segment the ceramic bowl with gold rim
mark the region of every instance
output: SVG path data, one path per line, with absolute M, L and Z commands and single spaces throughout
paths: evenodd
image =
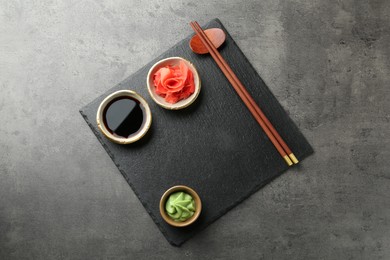
M 201 81 L 198 73 L 194 65 L 189 61 L 180 57 L 170 57 L 159 61 L 152 66 L 149 71 L 147 77 L 147 85 L 150 96 L 158 105 L 166 109 L 173 110 L 177 110 L 185 108 L 192 104 L 196 100 L 199 95 L 201 87 Z M 156 80 L 156 75 L 158 75 L 161 68 L 172 68 L 172 73 L 161 73 L 161 80 Z M 181 68 L 181 66 L 188 68 L 192 75 L 191 79 L 186 77 L 190 77 L 190 73 L 185 73 L 184 79 L 180 70 L 174 71 L 174 69 Z M 193 82 L 194 86 L 193 92 L 188 97 L 184 98 L 179 96 L 183 94 L 185 96 L 192 91 L 187 92 L 189 82 Z M 159 90 L 157 90 L 156 81 L 160 83 Z M 160 89 L 161 93 L 157 93 Z M 179 102 L 175 100 L 179 98 Z
M 151 126 L 152 118 L 151 111 L 148 104 L 143 97 L 134 91 L 128 90 L 119 90 L 106 97 L 101 103 L 97 111 L 96 119 L 99 130 L 111 141 L 120 144 L 129 144 L 140 140 L 147 132 Z
M 161 197 L 159 207 L 161 216 L 169 225 L 177 227 L 184 227 L 190 225 L 196 221 L 200 215 L 202 209 L 202 205 L 201 200 L 199 196 L 194 190 L 187 186 L 181 185 L 177 185 L 167 190 Z

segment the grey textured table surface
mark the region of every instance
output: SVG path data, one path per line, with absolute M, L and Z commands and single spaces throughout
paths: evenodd
M 385 0 L 371 1 L 273 1 L 200 1 L 95 1 L 0 1 L 0 259 L 103 259 L 107 258 L 192 259 L 206 258 L 221 259 L 306 259 L 390 259 L 390 251 L 390 88 L 390 2 Z M 135 71 L 191 32 L 188 22 L 194 18 L 202 24 L 215 17 L 220 19 L 317 152 L 303 162 L 301 166 L 281 176 L 245 201 L 180 248 L 173 247 L 165 240 L 124 179 L 78 113 L 78 109 Z

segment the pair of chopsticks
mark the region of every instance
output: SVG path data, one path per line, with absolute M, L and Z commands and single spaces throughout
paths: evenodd
M 290 166 L 299 162 L 291 150 L 284 141 L 270 122 L 253 99 L 227 63 L 215 47 L 199 25 L 196 21 L 190 23 L 190 25 L 198 36 L 224 74 L 232 85 L 235 90 L 252 114 L 258 123 L 262 128 L 277 150 L 283 158 L 288 165 Z

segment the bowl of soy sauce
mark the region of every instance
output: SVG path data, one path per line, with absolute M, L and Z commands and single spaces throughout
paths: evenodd
M 144 98 L 134 91 L 128 90 L 119 90 L 109 95 L 103 100 L 98 109 L 96 118 L 98 127 L 103 134 L 110 140 L 119 144 L 129 144 L 140 140 L 147 132 L 151 126 L 152 118 L 151 111 L 147 103 Z

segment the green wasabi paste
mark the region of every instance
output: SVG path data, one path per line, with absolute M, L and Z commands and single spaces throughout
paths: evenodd
M 175 192 L 170 195 L 166 203 L 165 208 L 167 213 L 173 220 L 178 222 L 182 222 L 192 217 L 195 211 L 195 202 L 191 195 L 188 194 L 184 192 Z

